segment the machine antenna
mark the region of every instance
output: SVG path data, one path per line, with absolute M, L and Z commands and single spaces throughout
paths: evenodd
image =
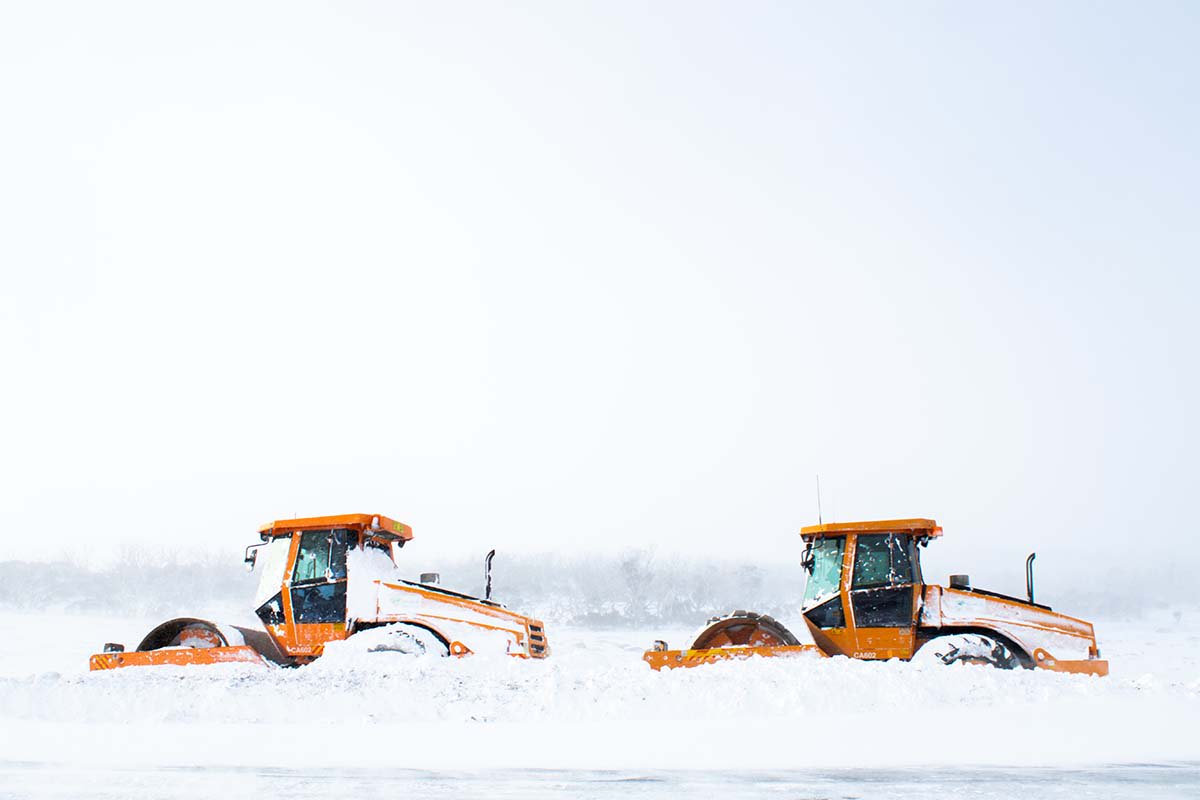
M 822 512 L 821 507 L 821 496 L 820 489 L 819 472 L 816 476 L 817 499 L 818 503 L 818 523 L 823 524 Z

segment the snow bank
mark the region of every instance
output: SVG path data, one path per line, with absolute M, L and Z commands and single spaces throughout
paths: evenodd
M 377 581 L 399 581 L 403 577 L 389 555 L 375 548 L 369 548 L 365 550 L 350 548 L 347 553 L 347 602 L 348 616 L 356 618 L 374 618 L 377 612 L 378 590 Z
M 85 661 L 63 660 L 55 671 L 21 669 L 14 660 L 0 679 L 0 745 L 9 760 L 131 765 L 212 763 L 230 766 L 365 766 L 419 768 L 794 768 L 805 766 L 1127 763 L 1133 761 L 1200 760 L 1200 743 L 1191 731 L 1200 706 L 1200 620 L 1189 617 L 1190 628 L 1163 617 L 1155 625 L 1105 626 L 1113 675 L 1105 679 L 1035 672 L 814 658 L 761 659 L 656 673 L 639 660 L 644 645 L 658 636 L 681 642 L 686 633 L 659 630 L 600 633 L 577 628 L 550 630 L 555 656 L 545 662 L 497 658 L 433 659 L 351 651 L 301 669 L 257 669 L 235 664 L 86 673 Z M 38 649 L 24 619 L 8 615 L 0 623 Z M 88 748 L 62 749 L 66 740 L 89 741 Z

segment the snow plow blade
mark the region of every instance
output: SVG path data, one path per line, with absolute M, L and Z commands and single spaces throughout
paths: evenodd
M 1064 673 L 1088 675 L 1103 677 L 1109 675 L 1109 666 L 1107 661 L 1096 658 L 1073 660 L 1065 660 L 1055 659 L 1045 650 L 1041 648 L 1036 648 L 1033 655 L 1035 668 Z
M 755 656 L 764 657 L 789 657 L 801 655 L 825 656 L 816 645 L 798 645 L 796 646 L 737 646 L 706 649 L 672 650 L 654 648 L 645 652 L 642 658 L 655 670 L 669 669 L 683 667 L 693 667 L 728 660 L 744 660 Z
M 166 621 L 149 632 L 135 649 L 127 652 L 123 645 L 115 643 L 106 644 L 103 652 L 91 656 L 89 666 L 91 671 L 108 670 L 131 667 L 170 665 L 180 666 L 231 663 L 251 663 L 265 666 L 270 661 L 279 662 L 273 651 L 273 643 L 265 632 L 237 626 L 225 626 L 206 620 L 189 617 L 183 617 Z
M 253 647 L 243 645 L 224 647 L 198 648 L 187 647 L 125 652 L 108 652 L 92 655 L 90 659 L 90 671 L 119 669 L 127 667 L 171 665 L 202 665 L 224 663 L 250 663 L 266 666 L 266 662 Z

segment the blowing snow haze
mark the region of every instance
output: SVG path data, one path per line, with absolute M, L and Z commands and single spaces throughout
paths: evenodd
M 946 527 L 929 565 L 1023 586 L 1022 557 L 1037 549 L 1042 580 L 1147 582 L 1166 552 L 1181 594 L 1200 561 L 1189 547 L 1197 473 L 1197 258 L 1200 24 L 1195 6 L 1165 3 L 1106 9 L 1075 3 L 1008 5 L 1002 10 L 936 3 L 902 9 L 785 4 L 528 5 L 519 13 L 493 6 L 246 4 L 6 4 L 0 14 L 0 365 L 3 369 L 0 558 L 110 560 L 129 545 L 239 552 L 260 524 L 276 518 L 360 511 L 386 513 L 413 525 L 421 554 L 615 554 L 635 549 L 768 565 L 799 560 L 799 526 L 817 521 L 814 476 L 820 472 L 825 520 L 931 516 Z

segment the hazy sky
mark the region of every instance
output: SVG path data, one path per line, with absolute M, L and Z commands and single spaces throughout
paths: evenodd
M 298 514 L 380 511 L 413 524 L 422 550 L 690 551 L 767 562 L 799 557 L 798 526 L 816 521 L 814 474 L 821 473 L 825 519 L 934 516 L 948 531 L 939 558 L 969 572 L 998 557 L 1018 582 L 1024 552 L 1037 548 L 1046 570 L 1127 564 L 1133 542 L 1164 541 L 1177 565 L 1195 540 L 1200 183 L 1200 11 L 1195 3 L 906 3 L 176 4 L 4 2 L 0 9 L 0 431 L 0 558 L 107 557 L 128 542 L 240 550 L 261 523 Z

